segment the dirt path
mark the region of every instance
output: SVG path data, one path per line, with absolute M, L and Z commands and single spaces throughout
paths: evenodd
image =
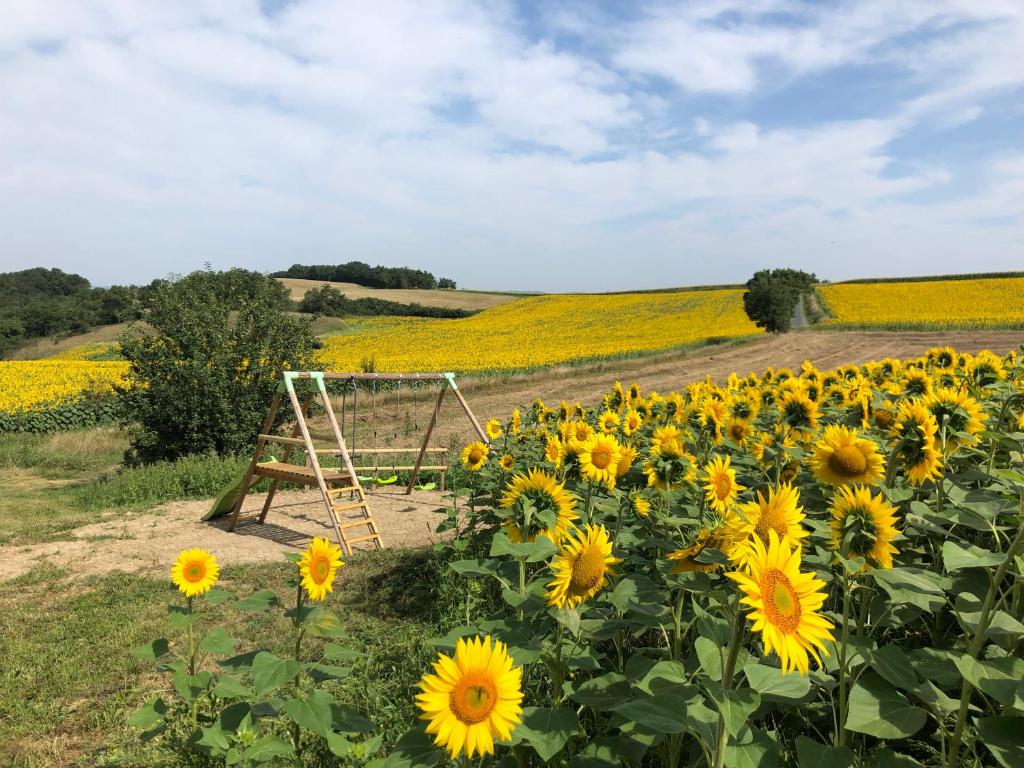
M 226 516 L 206 523 L 199 520 L 212 503 L 207 500 L 167 503 L 141 514 L 130 515 L 120 512 L 105 521 L 70 530 L 69 540 L 22 546 L 0 546 L 0 581 L 16 577 L 48 561 L 56 565 L 74 561 L 75 577 L 97 575 L 118 571 L 166 576 L 176 555 L 184 548 L 200 546 L 215 554 L 222 566 L 265 561 L 280 561 L 283 553 L 301 551 L 313 536 L 335 537 L 318 493 L 310 491 L 286 491 L 278 494 L 265 524 L 241 522 L 234 533 L 226 531 Z M 444 515 L 435 511 L 446 503 L 438 492 L 415 491 L 408 497 L 400 491 L 368 493 L 372 512 L 387 547 L 415 547 L 438 540 L 434 530 Z M 264 499 L 263 494 L 247 496 L 241 516 L 259 513 Z

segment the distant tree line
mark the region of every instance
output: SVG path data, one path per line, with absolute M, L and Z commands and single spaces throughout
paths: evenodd
M 431 272 L 405 267 L 396 267 L 374 266 L 358 261 L 352 261 L 345 264 L 333 265 L 306 265 L 294 264 L 286 270 L 273 273 L 272 276 L 313 280 L 329 282 L 348 282 L 367 287 L 384 288 L 407 288 L 430 289 L 440 288 L 453 289 L 457 287 L 455 281 L 448 278 L 436 278 Z
M 299 311 L 316 315 L 340 316 L 373 316 L 388 315 L 445 318 L 458 318 L 467 317 L 475 313 L 462 309 L 421 305 L 417 303 L 406 304 L 370 297 L 350 299 L 337 289 L 327 284 L 307 291 L 299 305 Z
M 757 271 L 746 284 L 746 290 L 743 295 L 744 308 L 748 316 L 756 325 L 774 333 L 784 333 L 790 329 L 794 312 L 798 303 L 805 294 L 809 292 L 818 281 L 815 274 L 787 268 Z

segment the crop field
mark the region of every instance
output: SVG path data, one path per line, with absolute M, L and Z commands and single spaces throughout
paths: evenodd
M 416 303 L 421 305 L 460 309 L 473 311 L 485 309 L 515 300 L 523 294 L 463 290 L 429 289 L 388 289 L 367 287 L 353 283 L 320 281 L 294 278 L 276 278 L 289 290 L 290 296 L 294 301 L 301 301 L 307 291 L 318 288 L 326 283 L 337 289 L 350 299 L 369 298 L 381 299 L 406 304 Z
M 43 408 L 53 408 L 74 403 L 87 393 L 103 396 L 111 393 L 115 385 L 123 383 L 128 363 L 117 361 L 68 360 L 56 358 L 44 360 L 0 362 L 0 413 L 15 413 Z
M 169 584 L 175 552 L 165 551 L 145 575 L 118 574 L 118 558 L 76 583 L 73 557 L 0 585 L 0 603 L 14 630 L 0 634 L 0 759 L 27 765 L 198 765 L 226 759 L 265 765 L 442 765 L 453 764 L 706 766 L 1020 766 L 1024 534 L 1024 367 L 1019 356 L 936 347 L 910 359 L 885 358 L 831 369 L 781 363 L 756 373 L 690 377 L 676 387 L 611 386 L 546 404 L 523 399 L 513 413 L 485 409 L 491 442 L 465 446 L 440 541 L 431 549 L 361 554 L 337 563 L 326 545 L 289 544 L 271 531 L 291 562 L 234 565 L 228 549 L 189 555 L 204 571 L 178 570 Z M 0 439 L 0 460 L 19 468 L 4 494 L 18 498 L 21 541 L 60 541 L 62 519 L 95 519 L 128 489 L 142 488 L 132 469 L 108 478 L 89 475 L 115 459 L 124 443 L 109 431 L 101 439 L 10 436 Z M 98 538 L 87 545 L 98 554 L 158 544 Z M 174 472 L 210 472 L 196 463 L 161 470 L 163 494 L 175 494 Z M 229 467 L 179 486 L 213 489 Z M 74 478 L 73 486 L 45 485 L 47 477 Z M 146 536 L 145 519 L 131 525 L 131 536 Z
M 605 357 L 637 355 L 701 342 L 711 337 L 729 339 L 762 333 L 745 315 L 739 289 L 636 294 L 548 295 L 521 299 L 465 319 L 383 318 L 361 321 L 355 333 L 327 337 L 321 356 L 325 369 L 358 371 L 362 362 L 372 357 L 378 371 L 450 370 L 462 373 L 476 373 L 524 370 Z
M 829 325 L 839 327 L 934 328 L 977 328 L 1024 327 L 1024 277 L 958 280 L 932 280 L 917 282 L 844 283 L 820 285 L 818 290 L 832 314 Z

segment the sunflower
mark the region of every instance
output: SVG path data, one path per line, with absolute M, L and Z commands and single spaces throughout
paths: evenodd
M 510 430 L 514 434 L 519 434 L 521 430 L 521 414 L 519 408 L 515 408 L 512 414 Z
M 952 448 L 958 445 L 971 445 L 979 441 L 977 436 L 984 428 L 984 422 L 988 417 L 981 409 L 980 403 L 962 390 L 946 387 L 935 390 L 924 399 L 924 404 L 935 419 L 939 429 L 946 427 L 947 448 Z
M 707 398 L 701 406 L 700 417 L 700 422 L 702 427 L 711 434 L 713 442 L 717 444 L 721 442 L 723 426 L 729 415 L 725 403 L 720 400 L 712 398 Z
M 684 451 L 683 439 L 684 433 L 676 426 L 671 424 L 655 428 L 652 435 L 650 452 L 652 456 L 680 456 Z
M 337 569 L 343 565 L 340 548 L 332 543 L 328 539 L 320 537 L 314 537 L 309 546 L 303 553 L 298 565 L 301 578 L 301 586 L 311 600 L 321 601 L 325 599 L 328 592 L 333 591 L 333 583 Z
M 632 491 L 628 497 L 631 510 L 638 516 L 645 517 L 649 515 L 651 508 L 651 502 L 638 491 Z
M 611 410 L 606 410 L 599 416 L 598 421 L 600 430 L 605 433 L 613 433 L 617 430 L 620 420 L 619 414 Z
M 920 485 L 939 476 L 942 460 L 936 441 L 937 425 L 934 417 L 920 400 L 905 401 L 900 404 L 894 429 L 896 437 L 896 454 L 905 468 L 907 479 L 912 485 Z
M 480 471 L 487 462 L 489 454 L 489 447 L 483 442 L 477 441 L 468 444 L 463 449 L 461 453 L 461 460 L 468 470 L 472 472 Z
M 513 469 L 515 465 L 515 457 L 508 453 L 504 453 L 499 460 L 499 466 L 505 471 L 509 471 Z
M 595 434 L 595 429 L 583 420 L 575 420 L 563 423 L 561 429 L 563 441 L 574 450 L 579 450 L 573 444 L 575 443 L 582 444 L 586 442 Z
M 696 458 L 690 453 L 684 451 L 676 456 L 654 456 L 643 464 L 642 468 L 648 479 L 648 486 L 665 491 L 672 489 L 678 489 L 683 483 L 695 483 L 697 478 L 696 467 Z
M 421 691 L 416 698 L 416 704 L 422 712 L 421 719 L 428 721 L 426 732 L 434 736 L 434 744 L 447 749 L 453 760 L 462 752 L 471 759 L 474 754 L 485 755 L 494 754 L 494 740 L 508 740 L 521 720 L 522 708 L 522 668 L 513 666 L 514 662 L 504 643 L 487 636 L 482 640 L 478 637 L 458 640 L 453 658 L 441 653 L 433 666 L 434 674 L 425 674 L 419 684 Z
M 712 563 L 702 563 L 695 559 L 706 549 L 722 549 L 723 543 L 715 533 L 705 528 L 700 530 L 690 546 L 669 552 L 666 556 L 668 560 L 672 561 L 672 567 L 671 572 L 676 574 L 688 572 L 717 572 L 722 566 Z
M 735 500 L 737 495 L 746 488 L 736 482 L 735 471 L 730 468 L 730 456 L 717 456 L 705 466 L 703 470 L 706 482 L 704 486 L 706 498 L 712 509 L 723 514 Z
M 538 530 L 532 525 L 526 536 L 527 540 L 534 541 L 538 535 L 545 536 L 558 546 L 568 533 L 572 524 L 578 517 L 575 507 L 576 503 L 575 497 L 552 475 L 540 469 L 530 469 L 528 474 L 516 474 L 506 486 L 498 506 L 504 509 L 515 508 L 521 500 L 528 500 L 537 513 L 554 513 L 555 519 L 554 526 Z M 515 543 L 521 543 L 525 538 L 518 522 L 512 518 L 504 522 L 509 538 Z
M 905 395 L 912 398 L 928 395 L 932 389 L 932 381 L 930 376 L 924 371 L 920 369 L 911 369 L 905 372 L 903 380 L 903 391 Z
M 504 435 L 504 430 L 500 420 L 493 418 L 486 422 L 485 431 L 490 440 L 496 440 Z
M 583 478 L 591 482 L 603 485 L 610 490 L 614 488 L 621 451 L 619 444 L 613 436 L 599 433 L 580 445 L 578 453 L 580 473 Z
M 620 381 L 616 381 L 611 392 L 605 398 L 607 408 L 611 410 L 618 411 L 622 408 L 626 401 L 626 393 Z
M 828 656 L 825 642 L 832 640 L 832 623 L 818 612 L 826 599 L 825 584 L 810 573 L 801 573 L 800 547 L 778 537 L 772 529 L 767 544 L 758 538 L 753 539 L 748 572 L 740 571 L 729 573 L 745 596 L 739 601 L 752 609 L 748 616 L 755 631 L 760 631 L 766 652 L 778 654 L 784 673 L 796 670 L 805 676 L 809 669 L 809 656 L 813 656 L 820 666 L 821 661 L 819 653 Z
M 563 442 L 556 436 L 552 436 L 547 439 L 545 446 L 545 459 L 559 467 L 565 455 L 565 450 Z
M 812 472 L 820 482 L 833 486 L 841 486 L 854 483 L 877 484 L 884 474 L 884 459 L 873 441 L 858 436 L 857 431 L 841 425 L 830 425 L 825 427 L 820 440 L 815 444 L 810 463 Z
M 802 391 L 792 391 L 786 393 L 779 402 L 779 407 L 781 414 L 781 422 L 791 429 L 795 438 L 799 440 L 809 439 L 817 428 L 819 415 L 818 405 Z
M 615 470 L 616 478 L 620 478 L 628 473 L 637 457 L 637 449 L 631 445 L 623 445 L 619 444 L 619 460 Z
M 742 567 L 746 567 L 754 553 L 752 541 L 769 542 L 769 533 L 774 532 L 778 537 L 787 539 L 795 546 L 800 546 L 809 533 L 802 525 L 805 515 L 799 503 L 799 491 L 787 482 L 775 488 L 770 488 L 767 497 L 759 490 L 756 500 L 747 502 L 727 511 L 725 518 L 727 539 L 735 543 L 726 553 L 732 561 Z
M 608 576 L 614 575 L 614 566 L 622 561 L 612 555 L 612 545 L 604 525 L 587 525 L 575 535 L 568 538 L 551 565 L 555 577 L 548 585 L 547 602 L 549 606 L 574 608 L 597 594 L 607 583 Z
M 181 551 L 172 567 L 171 574 L 172 583 L 188 598 L 204 594 L 210 590 L 217 581 L 219 574 L 219 566 L 215 556 L 202 549 L 196 548 L 191 548 Z
M 753 427 L 750 421 L 736 417 L 729 418 L 724 427 L 726 437 L 739 447 L 744 448 L 748 445 L 750 438 L 753 433 Z
M 1007 373 L 1001 358 L 988 350 L 983 350 L 967 361 L 966 369 L 969 377 L 974 383 L 980 386 L 988 386 L 1000 380 L 1007 378 Z
M 870 568 L 892 568 L 892 555 L 899 552 L 890 542 L 899 534 L 896 524 L 895 510 L 881 494 L 873 496 L 870 490 L 863 486 L 852 487 L 846 486 L 837 491 L 831 510 L 832 548 L 849 558 L 861 557 L 865 559 L 864 571 Z
M 628 408 L 626 411 L 622 421 L 622 429 L 624 434 L 628 437 L 636 433 L 643 426 L 643 420 L 639 413 L 634 408 Z

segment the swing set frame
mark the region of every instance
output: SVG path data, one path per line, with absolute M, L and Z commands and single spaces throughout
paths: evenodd
M 361 469 L 381 470 L 379 459 L 375 458 L 374 467 L 355 467 L 352 456 L 394 453 L 417 453 L 414 466 L 392 468 L 412 471 L 404 493 L 411 494 L 421 470 L 445 395 L 450 389 L 481 440 L 490 441 L 457 385 L 454 373 L 391 373 L 288 371 L 284 375 L 259 434 L 250 464 L 242 477 L 238 496 L 232 510 L 228 530 L 235 530 L 246 493 L 253 482 L 262 477 L 270 478 L 271 485 L 261 511 L 254 519 L 260 524 L 264 523 L 280 482 L 287 482 L 319 488 L 342 550 L 346 555 L 351 554 L 353 544 L 367 542 L 376 548 L 383 547 L 380 533 L 372 517 L 357 471 Z M 357 404 L 358 382 L 373 382 L 376 393 L 376 382 L 437 382 L 441 384 L 428 425 L 419 448 L 378 448 L 360 449 L 356 443 L 355 424 Z M 352 384 L 353 446 L 349 448 L 326 387 L 326 381 L 346 381 Z M 315 400 L 324 408 L 336 448 L 317 448 L 306 421 Z M 289 437 L 273 434 L 271 430 L 286 397 L 295 413 L 295 423 Z M 281 460 L 261 461 L 267 443 L 278 443 L 286 446 Z M 289 464 L 289 460 L 296 446 L 304 446 L 307 457 L 306 465 Z M 318 456 L 326 454 L 339 457 L 339 468 L 322 468 Z M 346 532 L 363 525 L 369 532 L 350 538 Z M 360 517 L 354 520 L 346 520 L 338 514 L 354 510 Z M 338 496 L 348 493 L 349 503 L 339 503 Z M 306 395 L 299 399 L 300 388 Z

